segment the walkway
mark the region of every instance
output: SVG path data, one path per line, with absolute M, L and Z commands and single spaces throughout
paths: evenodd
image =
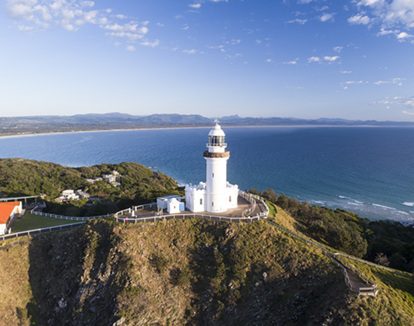
M 177 214 L 166 214 L 155 212 L 156 203 L 136 206 L 120 211 L 114 214 L 114 217 L 117 222 L 128 223 L 153 222 L 160 220 L 176 219 L 193 218 L 197 217 L 211 220 L 231 222 L 245 222 L 249 223 L 258 220 L 268 218 L 269 210 L 266 204 L 262 198 L 255 195 L 240 191 L 239 196 L 240 207 L 221 214 L 217 213 L 214 214 L 205 212 L 195 213 L 187 211 Z
M 19 197 L 10 197 L 0 198 L 0 202 L 16 201 L 21 200 L 34 199 L 42 197 L 40 196 L 21 196 Z
M 344 275 L 346 283 L 350 290 L 360 295 L 376 296 L 378 292 L 376 285 L 369 282 L 363 279 L 357 272 L 346 266 L 342 262 L 337 259 L 338 256 L 343 256 L 348 258 L 355 259 L 361 261 L 365 263 L 370 263 L 364 260 L 346 254 L 338 253 L 332 253 L 333 249 L 318 242 L 314 240 L 298 234 L 294 232 L 271 220 L 267 220 L 268 223 L 275 227 L 280 231 L 302 242 L 318 247 L 328 257 L 337 265 L 342 268 Z M 378 266 L 378 265 L 371 263 L 372 265 Z

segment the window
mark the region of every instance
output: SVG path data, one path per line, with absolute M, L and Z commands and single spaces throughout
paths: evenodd
M 204 204 L 203 203 L 203 201 L 201 197 L 200 199 L 200 205 Z
M 212 178 L 214 178 L 214 173 L 212 173 Z
M 233 201 L 232 200 L 231 196 L 229 196 L 229 202 Z
M 212 207 L 214 207 L 214 202 L 212 202 Z

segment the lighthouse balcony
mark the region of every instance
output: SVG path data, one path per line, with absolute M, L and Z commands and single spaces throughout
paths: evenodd
M 230 157 L 230 153 L 229 151 L 219 152 L 211 152 L 207 150 L 205 152 L 204 150 L 203 156 L 206 158 L 228 158 Z
M 206 147 L 226 147 L 228 146 L 227 143 L 223 142 L 224 143 L 214 143 L 208 142 L 207 144 L 206 142 Z

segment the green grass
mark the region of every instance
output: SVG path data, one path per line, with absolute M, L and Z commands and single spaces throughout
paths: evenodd
M 34 229 L 52 226 L 75 223 L 79 221 L 64 220 L 60 219 L 56 219 L 33 215 L 27 212 L 22 218 L 16 218 L 13 222 L 11 227 L 12 233 L 19 232 Z
M 269 209 L 269 217 L 275 217 L 277 215 L 277 211 L 275 205 L 271 202 L 267 200 L 266 199 L 266 203 Z

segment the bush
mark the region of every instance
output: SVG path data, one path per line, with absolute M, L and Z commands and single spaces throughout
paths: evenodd
M 151 266 L 155 268 L 156 271 L 160 274 L 164 272 L 166 270 L 168 263 L 167 259 L 163 257 L 160 255 L 155 255 L 155 254 L 150 257 L 150 262 Z

